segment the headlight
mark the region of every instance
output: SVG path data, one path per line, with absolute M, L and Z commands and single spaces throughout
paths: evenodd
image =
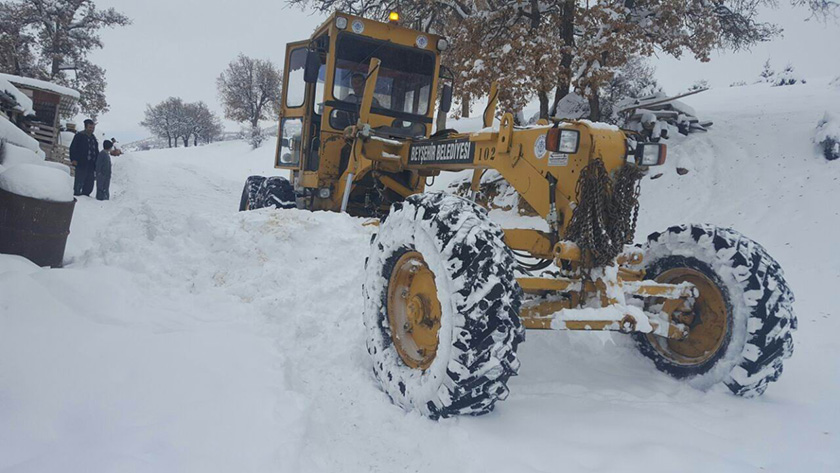
M 329 198 L 331 193 L 330 188 L 325 187 L 323 188 L 319 188 L 318 192 L 318 196 L 322 199 L 326 199 Z
M 666 157 L 667 149 L 665 144 L 657 143 L 642 143 L 637 145 L 635 152 L 635 159 L 637 164 L 645 166 L 652 166 L 664 164 Z
M 347 18 L 338 16 L 340 17 L 336 17 L 335 21 L 335 25 L 338 29 L 343 30 L 347 27 Z
M 580 134 L 578 130 L 559 128 L 550 128 L 546 137 L 546 148 L 550 151 L 571 154 L 578 153 Z
M 443 38 L 439 38 L 437 42 L 437 49 L 441 51 L 445 51 L 449 46 L 449 44 L 447 40 Z

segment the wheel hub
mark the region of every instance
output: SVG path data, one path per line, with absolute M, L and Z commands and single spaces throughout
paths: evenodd
M 402 255 L 395 264 L 389 280 L 388 299 L 388 317 L 391 330 L 391 339 L 398 353 L 406 365 L 412 368 L 424 370 L 430 366 L 436 355 L 440 329 L 441 309 L 433 273 L 426 264 L 421 254 L 416 251 L 409 251 Z
M 723 295 L 718 285 L 702 272 L 691 268 L 675 268 L 666 271 L 657 277 L 656 281 L 661 283 L 678 284 L 687 281 L 696 287 L 699 294 L 691 310 L 674 315 L 677 322 L 684 324 L 689 328 L 688 335 L 682 339 L 669 339 L 648 334 L 651 345 L 664 356 L 681 365 L 699 365 L 713 358 L 721 349 L 728 335 L 731 317 Z

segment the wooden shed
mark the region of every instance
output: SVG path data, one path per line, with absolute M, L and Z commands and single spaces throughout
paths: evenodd
M 42 80 L 0 73 L 0 78 L 4 79 L 32 100 L 32 108 L 35 113 L 17 120 L 17 125 L 38 141 L 42 150 L 46 153 L 47 159 L 67 164 L 69 162 L 68 155 L 68 148 L 60 143 L 60 117 L 71 115 L 80 95 L 78 91 Z

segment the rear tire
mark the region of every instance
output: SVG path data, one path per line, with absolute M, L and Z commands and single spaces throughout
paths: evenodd
M 262 183 L 256 195 L 255 202 L 257 208 L 262 208 L 271 207 L 283 209 L 297 208 L 294 190 L 292 185 L 286 178 L 279 176 L 272 176 L 265 179 Z
M 249 176 L 246 180 L 241 197 L 239 209 L 240 211 L 244 211 L 256 209 L 256 197 L 259 189 L 266 179 L 264 176 Z
M 695 387 L 707 389 L 716 384 L 723 383 L 736 395 L 751 397 L 763 394 L 770 382 L 777 380 L 782 372 L 783 360 L 790 357 L 793 351 L 792 331 L 796 329 L 797 321 L 792 308 L 794 297 L 784 278 L 783 270 L 761 245 L 732 230 L 705 225 L 674 226 L 662 233 L 654 233 L 648 237 L 645 260 L 646 278 L 661 280 L 669 274 L 691 273 L 703 278 L 719 291 L 718 306 L 725 306 L 728 313 L 725 330 L 718 346 L 696 360 L 687 360 L 681 348 L 664 338 L 643 334 L 634 334 L 640 351 L 654 362 L 657 368 L 677 378 L 685 378 Z M 704 296 L 701 288 L 697 307 Z M 696 315 L 701 324 L 702 317 Z
M 395 404 L 408 411 L 415 410 L 433 419 L 458 415 L 480 415 L 492 411 L 496 402 L 508 396 L 507 380 L 518 372 L 517 346 L 525 337 L 518 315 L 522 293 L 513 274 L 515 263 L 511 250 L 504 243 L 502 230 L 488 219 L 486 211 L 468 200 L 441 193 L 411 195 L 403 202 L 394 204 L 374 239 L 366 266 L 364 323 L 367 331 L 367 347 L 373 363 L 373 371 L 382 388 Z M 417 255 L 433 274 L 435 290 L 440 307 L 436 348 L 433 359 L 416 362 L 405 358 L 404 341 L 394 335 L 389 319 L 389 286 L 398 280 L 399 267 L 404 267 L 406 253 Z

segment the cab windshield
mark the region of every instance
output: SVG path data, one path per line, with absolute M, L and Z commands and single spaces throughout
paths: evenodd
M 347 33 L 342 33 L 337 40 L 335 77 L 333 95 L 337 100 L 360 105 L 364 86 L 364 78 L 367 73 L 371 58 L 376 57 L 381 61 L 377 82 L 375 86 L 372 108 L 386 115 L 390 115 L 387 111 L 425 116 L 429 110 L 430 95 L 435 66 L 435 57 L 433 53 L 414 48 L 410 48 Z

